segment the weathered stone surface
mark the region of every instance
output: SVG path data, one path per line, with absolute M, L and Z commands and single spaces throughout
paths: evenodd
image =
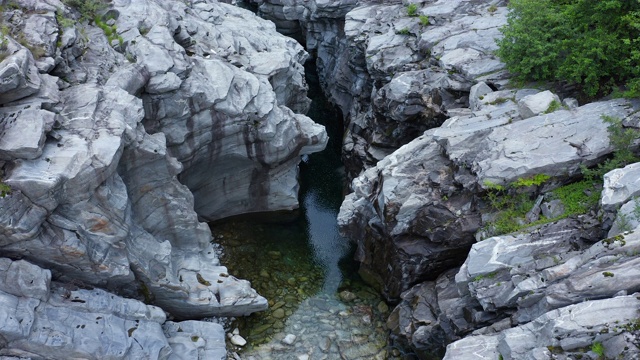
M 34 159 L 41 155 L 45 139 L 45 126 L 51 127 L 54 122 L 55 114 L 44 110 L 40 110 L 24 108 L 11 108 L 3 107 L 0 112 L 0 159 L 6 160 L 19 159 Z
M 56 15 L 75 21 L 81 14 L 57 0 L 19 0 L 12 12 L 11 33 L 24 33 L 29 44 L 43 48 L 44 55 L 35 61 L 30 51 L 8 38 L 7 58 L 0 65 L 2 112 L 14 117 L 3 122 L 4 136 L 0 137 L 3 179 L 11 188 L 11 194 L 0 200 L 0 251 L 6 256 L 23 258 L 51 270 L 56 280 L 109 288 L 128 296 L 142 295 L 180 319 L 217 315 L 242 315 L 265 309 L 268 303 L 243 280 L 235 279 L 220 263 L 207 226 L 198 220 L 219 218 L 245 212 L 297 208 L 297 167 L 301 155 L 323 149 L 327 141 L 325 129 L 299 113 L 309 108 L 302 66 L 308 55 L 297 42 L 277 34 L 272 23 L 257 18 L 248 11 L 213 1 L 198 1 L 188 5 L 178 1 L 113 1 L 108 10 L 118 39 L 108 40 L 103 30 L 93 25 L 60 27 Z
M 621 169 L 615 169 L 604 175 L 604 184 L 600 204 L 605 211 L 615 211 L 624 203 L 634 197 L 638 196 L 640 193 L 640 163 L 633 163 Z
M 602 121 L 601 115 L 607 115 L 624 119 L 631 115 L 639 104 L 625 100 L 614 100 L 591 103 L 571 111 L 560 110 L 498 127 L 484 133 L 479 132 L 452 146 L 445 146 L 447 152 L 452 153 L 452 160 L 458 164 L 465 164 L 476 174 L 480 184 L 488 182 L 496 184 L 507 184 L 521 177 L 528 177 L 543 173 L 552 176 L 564 176 L 577 173 L 580 165 L 590 166 L 602 160 L 605 155 L 614 151 L 608 139 L 607 124 Z
M 421 357 L 427 358 L 436 356 L 441 357 L 447 344 L 466 334 L 481 322 L 470 324 L 466 319 L 472 318 L 477 319 L 482 310 L 477 302 L 469 296 L 460 296 L 455 285 L 454 276 L 457 271 L 457 267 L 444 273 L 435 281 L 424 282 L 411 288 L 401 295 L 402 299 L 399 305 L 390 314 L 387 324 L 396 340 L 420 354 Z M 485 314 L 483 324 L 489 324 L 488 320 L 495 320 L 495 315 Z
M 192 321 L 174 322 L 168 321 L 163 324 L 163 329 L 168 341 L 173 351 L 168 358 L 169 360 L 196 359 L 202 359 L 223 360 L 227 358 L 226 353 L 224 337 L 224 330 L 222 326 L 216 323 L 197 321 Z
M 609 238 L 625 232 L 631 231 L 640 225 L 640 200 L 635 197 L 623 204 L 616 213 L 615 218 L 607 235 Z
M 26 97 L 35 93 L 39 90 L 41 82 L 36 65 L 35 67 L 33 56 L 30 51 L 18 44 L 10 39 L 7 51 L 12 54 L 0 63 L 0 104 L 4 104 L 16 100 Z
M 518 106 L 520 114 L 523 119 L 543 114 L 549 110 L 550 106 L 554 103 L 560 106 L 560 100 L 558 96 L 550 91 L 548 90 L 532 95 L 526 96 L 518 102 Z
M 638 104 L 629 101 L 617 100 L 589 104 L 572 111 L 563 110 L 519 121 L 516 101 L 532 92 L 527 90 L 490 92 L 479 103 L 480 109 L 468 115 L 449 118 L 441 127 L 431 130 L 393 153 L 365 172 L 351 183 L 354 193 L 347 195 L 337 219 L 342 232 L 359 244 L 356 259 L 361 262 L 361 272 L 365 278 L 381 287 L 388 299 L 397 300 L 401 292 L 459 263 L 475 240 L 474 233 L 484 225 L 481 215 L 483 201 L 481 189 L 489 183 L 506 185 L 518 179 L 546 174 L 560 180 L 578 175 L 580 165 L 592 165 L 613 151 L 607 136 L 607 124 L 600 119 L 602 114 L 614 114 L 622 119 L 631 115 Z
M 145 129 L 151 133 L 166 132 L 168 152 L 184 165 L 179 179 L 195 194 L 197 212 L 203 219 L 214 220 L 241 213 L 297 209 L 297 168 L 299 156 L 323 149 L 327 140 L 325 129 L 291 110 L 305 112 L 310 102 L 306 97 L 306 85 L 302 76 L 302 65 L 308 54 L 294 41 L 277 35 L 272 24 L 252 17 L 247 11 L 214 2 L 197 4 L 192 13 L 183 6 L 175 5 L 182 18 L 171 23 L 171 29 L 157 28 L 152 20 L 141 25 L 137 21 L 153 7 L 161 18 L 169 16 L 156 2 L 147 2 L 147 8 L 137 1 L 115 8 L 123 14 L 118 18 L 118 28 L 122 29 L 124 39 L 132 43 L 128 51 L 146 66 L 151 76 L 143 98 L 145 105 Z M 148 29 L 148 34 L 141 35 L 139 29 Z M 180 31 L 174 40 L 172 32 Z
M 548 312 L 527 324 L 503 331 L 495 335 L 482 335 L 465 338 L 449 345 L 444 359 L 493 358 L 501 356 L 505 359 L 547 359 L 552 357 L 552 352 L 572 359 L 579 354 L 582 358 L 597 359 L 600 355 L 588 351 L 595 342 L 602 344 L 605 358 L 619 358 L 630 359 L 637 355 L 639 348 L 633 343 L 638 335 L 637 325 L 637 313 L 640 308 L 640 302 L 635 294 L 630 296 L 620 296 L 609 299 L 589 301 Z
M 51 358 L 91 358 L 95 357 L 119 359 L 136 358 L 166 358 L 172 350 L 163 334 L 160 324 L 166 320 L 164 312 L 159 308 L 147 305 L 135 300 L 121 298 L 99 289 L 87 290 L 50 283 L 51 275 L 49 271 L 23 261 L 16 262 L 3 258 L 0 262 L 0 277 L 3 281 L 0 290 L 0 318 L 4 319 L 0 324 L 0 334 L 4 341 L 1 351 L 3 355 Z M 109 339 L 108 342 L 94 341 L 100 338 Z

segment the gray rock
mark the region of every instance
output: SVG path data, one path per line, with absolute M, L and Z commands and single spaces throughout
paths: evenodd
M 549 219 L 553 219 L 557 217 L 562 215 L 565 211 L 564 207 L 559 199 L 555 199 L 550 201 L 546 201 L 541 204 L 541 211 L 544 216 Z
M 573 98 L 566 98 L 562 100 L 562 105 L 569 109 L 574 109 L 580 106 L 577 100 Z
M 166 358 L 172 350 L 163 334 L 160 324 L 166 320 L 164 312 L 158 308 L 145 305 L 139 301 L 122 298 L 98 289 L 88 290 L 67 287 L 50 283 L 50 272 L 23 261 L 12 262 L 7 259 L 0 259 L 0 276 L 3 280 L 3 286 L 0 290 L 0 316 L 7 320 L 0 324 L 0 334 L 7 342 L 3 346 L 3 354 L 7 355 L 43 357 L 43 358 L 94 357 L 119 359 L 132 358 Z M 111 340 L 107 343 L 94 340 L 102 336 Z
M 628 201 L 622 205 L 616 214 L 615 219 L 607 235 L 610 238 L 622 233 L 630 231 L 637 228 L 640 224 L 640 200 L 634 197 L 634 198 Z
M 12 41 L 8 49 L 13 53 L 0 63 L 0 104 L 4 104 L 16 100 L 23 98 L 38 92 L 41 82 L 33 57 L 30 51 Z
M 502 331 L 496 335 L 481 335 L 464 338 L 449 345 L 444 359 L 457 359 L 470 358 L 480 355 L 491 359 L 501 356 L 505 359 L 528 359 L 551 358 L 551 351 L 563 354 L 570 358 L 578 354 L 584 354 L 584 348 L 588 348 L 597 342 L 603 344 L 608 358 L 630 358 L 637 353 L 637 347 L 631 343 L 636 336 L 635 315 L 640 305 L 636 295 L 601 300 L 588 301 L 549 312 L 524 325 Z
M 518 101 L 518 105 L 521 117 L 524 119 L 543 114 L 548 111 L 551 105 L 555 102 L 559 106 L 561 103 L 559 97 L 548 90 L 536 94 L 527 96 L 522 99 Z
M 622 204 L 634 197 L 640 195 L 640 163 L 633 163 L 621 169 L 615 169 L 604 175 L 604 183 L 601 197 L 600 204 L 604 210 L 609 212 L 617 210 Z
M 530 302 L 537 297 L 536 293 L 545 289 L 553 280 L 540 273 L 543 269 L 555 267 L 573 257 L 581 255 L 580 250 L 588 249 L 588 243 L 583 242 L 587 239 L 593 239 L 599 232 L 596 226 L 591 225 L 592 229 L 589 229 L 590 220 L 586 217 L 583 221 L 566 219 L 542 226 L 534 232 L 516 235 L 506 235 L 489 238 L 473 245 L 465 262 L 456 276 L 456 283 L 461 294 L 469 294 L 481 304 L 485 311 L 494 311 L 528 307 Z
M 499 184 L 507 184 L 521 178 L 533 176 L 543 173 L 552 176 L 564 176 L 577 173 L 580 165 L 590 166 L 602 160 L 604 155 L 613 152 L 612 147 L 608 140 L 607 124 L 602 121 L 601 116 L 605 114 L 623 119 L 631 114 L 635 105 L 625 100 L 613 100 L 588 104 L 572 111 L 561 110 L 494 128 L 489 132 L 476 132 L 473 137 L 466 137 L 465 141 L 447 146 L 446 151 L 452 154 L 452 160 L 459 164 L 466 164 L 477 176 L 480 184 L 490 183 Z M 467 152 L 463 148 L 474 148 Z
M 592 165 L 614 150 L 607 139 L 607 126 L 601 119 L 601 114 L 614 114 L 622 119 L 627 118 L 635 108 L 632 102 L 621 100 L 592 103 L 571 111 L 560 110 L 553 113 L 514 122 L 518 115 L 516 100 L 531 93 L 527 91 L 496 91 L 489 94 L 479 102 L 480 109 L 467 116 L 450 118 L 439 128 L 429 130 L 423 135 L 389 155 L 352 182 L 353 193 L 345 198 L 338 217 L 340 230 L 358 244 L 356 259 L 361 262 L 360 273 L 370 282 L 380 287 L 388 299 L 398 300 L 399 294 L 427 277 L 433 277 L 458 263 L 475 240 L 474 233 L 484 225 L 480 214 L 485 210 L 476 205 L 483 202 L 481 193 L 475 192 L 473 187 L 486 187 L 490 184 L 508 184 L 518 179 L 543 174 L 566 180 L 579 174 L 580 165 Z
M 452 269 L 442 274 L 436 281 L 424 282 L 411 288 L 403 293 L 401 302 L 392 312 L 387 321 L 387 325 L 396 341 L 410 348 L 422 357 L 426 358 L 443 355 L 445 346 L 471 330 L 480 323 L 471 325 L 467 320 L 473 317 L 478 318 L 482 317 L 485 325 L 490 320 L 495 320 L 495 316 L 487 313 L 481 315 L 482 310 L 477 302 L 469 296 L 460 296 L 455 286 L 454 276 L 458 269 Z
M 289 345 L 293 345 L 295 342 L 297 337 L 295 335 L 291 334 L 287 334 L 283 340 L 282 341 L 284 344 Z
M 223 360 L 227 358 L 226 353 L 224 337 L 224 330 L 222 326 L 216 323 L 199 321 L 189 321 L 175 322 L 167 321 L 162 326 L 169 344 L 173 351 L 168 358 L 169 360 L 196 359 L 202 359 Z
M 54 122 L 55 114 L 45 110 L 31 109 L 27 107 L 3 107 L 0 111 L 0 159 L 6 160 L 19 159 L 34 159 L 41 156 L 45 140 L 45 128 L 48 124 L 49 130 Z
M 473 110 L 478 110 L 478 106 L 477 104 L 478 100 L 483 100 L 485 95 L 494 91 L 487 84 L 483 82 L 479 82 L 479 83 L 472 86 L 469 93 L 469 108 Z

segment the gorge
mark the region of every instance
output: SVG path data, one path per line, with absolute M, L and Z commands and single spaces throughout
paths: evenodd
M 509 12 L 504 0 L 359 1 L 355 0 L 252 0 L 240 5 L 211 0 L 15 0 L 3 2 L 0 47 L 0 165 L 3 196 L 0 200 L 0 358 L 190 359 L 259 358 L 430 359 L 634 359 L 640 352 L 638 252 L 638 162 L 607 172 L 600 183 L 584 175 L 621 150 L 611 133 L 640 129 L 640 100 L 619 98 L 578 103 L 565 89 L 544 88 L 545 84 L 514 85 L 495 51 Z M 316 62 L 319 84 L 328 101 L 339 110 L 345 130 L 342 140 L 305 115 L 312 106 L 303 65 Z M 226 347 L 225 338 L 234 331 L 212 319 L 252 315 L 236 323 L 276 317 L 268 326 L 282 330 L 268 349 L 259 347 L 265 328 L 260 322 L 240 331 L 249 341 L 246 354 Z M 274 225 L 281 233 L 266 233 L 266 225 L 223 220 L 239 216 L 249 219 L 299 209 L 299 222 Z M 333 155 L 340 153 L 350 190 L 340 205 L 341 174 L 315 154 L 328 146 Z M 291 234 L 307 226 L 313 236 L 326 236 L 324 253 L 313 260 L 314 249 Z M 360 276 L 376 291 L 362 284 L 351 270 L 336 272 L 352 245 Z M 331 181 L 332 195 L 301 188 L 309 181 Z M 407 354 L 386 346 L 386 330 Z M 304 266 L 284 254 L 283 247 L 304 258 Z M 250 249 L 242 266 L 233 251 Z M 312 326 L 320 329 L 320 338 L 306 337 Z M 637 151 L 637 136 L 624 146 Z

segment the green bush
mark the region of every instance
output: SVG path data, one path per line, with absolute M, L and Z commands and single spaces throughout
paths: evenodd
M 429 17 L 425 15 L 420 15 L 419 18 L 421 25 L 426 26 L 430 25 Z
M 504 37 L 497 41 L 499 48 L 498 55 L 506 64 L 508 69 L 521 81 L 554 81 L 563 80 L 578 85 L 583 94 L 590 98 L 606 94 L 623 84 L 627 86 L 627 96 L 640 96 L 640 0 L 511 0 L 508 5 L 510 9 L 507 25 L 501 29 Z

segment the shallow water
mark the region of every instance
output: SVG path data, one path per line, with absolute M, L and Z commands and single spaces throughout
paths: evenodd
M 344 180 L 340 159 L 341 123 L 337 115 L 322 97 L 309 93 L 314 101 L 309 116 L 319 123 L 326 124 L 331 138 L 326 151 L 310 155 L 307 163 L 301 164 L 301 209 L 298 219 L 287 223 L 262 223 L 250 221 L 223 222 L 211 226 L 214 236 L 224 249 L 222 261 L 234 275 L 251 281 L 253 287 L 269 300 L 270 310 L 238 319 L 231 324 L 231 329 L 238 328 L 240 335 L 248 341 L 242 348 L 229 344 L 230 353 L 243 359 L 391 359 L 385 322 L 390 310 L 376 292 L 362 281 L 357 274 L 357 266 L 353 259 L 353 246 L 338 233 L 336 218 L 343 196 Z M 312 77 L 309 82 L 313 90 L 317 91 Z

